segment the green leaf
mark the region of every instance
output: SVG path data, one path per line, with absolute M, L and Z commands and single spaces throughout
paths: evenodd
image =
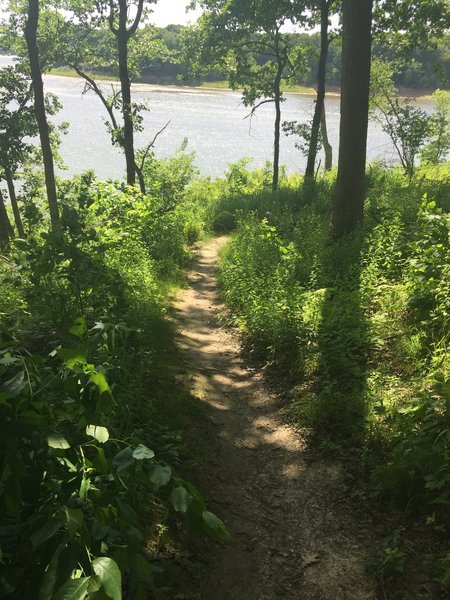
M 133 452 L 130 447 L 126 447 L 126 448 L 119 452 L 112 460 L 113 464 L 116 468 L 117 472 L 120 473 L 127 469 L 130 466 L 136 462 L 133 456 Z
M 81 509 L 76 509 L 65 507 L 64 509 L 66 520 L 67 527 L 70 535 L 74 536 L 76 532 L 80 529 L 84 521 L 84 517 L 83 513 Z
M 83 477 L 80 486 L 79 495 L 80 499 L 85 500 L 87 496 L 88 492 L 90 488 L 90 482 L 89 478 L 85 477 Z
M 170 497 L 171 502 L 174 509 L 178 512 L 185 514 L 189 508 L 192 502 L 193 498 L 187 491 L 184 487 L 180 486 L 174 489 Z
M 137 460 L 150 459 L 154 458 L 155 454 L 153 451 L 142 444 L 139 444 L 133 452 L 133 457 Z
M 47 600 L 52 597 L 56 587 L 57 583 L 57 577 L 59 561 L 60 555 L 63 548 L 61 544 L 57 549 L 53 555 L 48 566 L 43 579 L 42 584 L 39 591 L 39 600 Z
M 69 330 L 70 333 L 78 337 L 83 337 L 85 334 L 87 330 L 86 319 L 83 317 L 78 317 L 74 322 L 74 324 Z
M 31 534 L 30 538 L 32 546 L 34 549 L 41 545 L 56 534 L 59 530 L 63 524 L 63 520 L 58 518 L 54 518 L 49 520 L 45 525 L 36 531 Z
M 103 474 L 107 474 L 109 471 L 108 466 L 108 462 L 106 458 L 105 453 L 103 449 L 99 447 L 97 447 L 97 453 L 95 457 L 93 457 L 92 462 L 94 466 L 97 470 Z
M 110 392 L 110 388 L 105 376 L 103 372 L 95 372 L 90 375 L 90 381 L 96 385 L 100 393 Z
M 75 349 L 61 348 L 57 350 L 58 356 L 63 359 L 66 365 L 69 369 L 73 369 L 74 367 L 79 366 L 86 365 L 87 362 L 84 349 Z
M 47 438 L 47 442 L 48 446 L 52 448 L 65 450 L 66 449 L 70 448 L 70 445 L 65 438 L 65 437 L 60 434 L 50 434 Z
M 172 474 L 171 468 L 168 466 L 162 466 L 158 464 L 155 464 L 150 466 L 148 470 L 148 474 L 149 478 L 153 485 L 156 491 L 160 488 L 165 485 L 170 481 Z
M 215 539 L 223 541 L 231 539 L 231 537 L 224 524 L 221 520 L 212 513 L 208 511 L 202 511 L 202 517 L 204 528 L 206 533 Z
M 62 544 L 57 549 L 53 555 L 45 574 L 39 592 L 39 600 L 47 600 L 53 598 L 53 594 L 68 580 L 78 563 L 80 551 L 79 546 L 71 544 L 66 546 Z
M 85 578 L 72 579 L 66 582 L 58 591 L 52 600 L 83 600 L 86 598 L 90 581 L 90 577 L 83 577 Z
M 122 596 L 121 583 L 121 573 L 117 564 L 113 559 L 106 557 L 99 557 L 92 562 L 92 568 L 96 576 L 98 577 L 107 596 L 113 600 L 121 600 Z
M 109 434 L 108 430 L 104 427 L 95 425 L 86 425 L 86 434 L 96 439 L 98 442 L 103 443 L 107 442 L 109 438 Z

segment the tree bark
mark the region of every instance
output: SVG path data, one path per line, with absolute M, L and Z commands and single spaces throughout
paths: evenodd
M 122 110 L 124 126 L 123 131 L 123 146 L 126 160 L 127 182 L 130 185 L 135 185 L 136 179 L 136 166 L 134 144 L 134 133 L 131 98 L 131 85 L 128 67 L 128 43 L 130 38 L 136 31 L 142 15 L 144 0 L 139 1 L 135 18 L 133 23 L 129 29 L 127 29 L 127 0 L 118 0 L 119 8 L 118 27 L 115 28 L 112 23 L 112 16 L 111 14 L 110 29 L 116 37 L 117 42 L 119 69 L 119 78 L 121 86 L 122 100 Z
M 0 191 L 0 245 L 8 243 L 12 234 L 12 228 L 9 219 L 1 190 Z
M 21 217 L 19 209 L 15 189 L 14 182 L 11 171 L 9 169 L 5 169 L 5 178 L 7 183 L 9 195 L 14 217 L 14 219 L 19 237 L 21 238 L 25 238 L 25 234 Z
M 363 221 L 365 186 L 365 171 L 368 121 L 371 50 L 371 32 L 373 0 L 343 0 L 343 37 L 342 60 L 340 138 L 337 181 L 333 204 L 333 237 L 338 238 L 356 229 Z
M 124 126 L 123 133 L 123 145 L 126 162 L 127 182 L 130 186 L 135 184 L 135 166 L 134 143 L 134 134 L 132 117 L 131 94 L 131 87 L 128 69 L 128 43 L 126 31 L 119 27 L 117 38 L 119 63 L 119 76 L 122 94 L 122 109 Z
M 278 84 L 278 89 L 275 90 L 275 110 L 276 112 L 274 128 L 274 150 L 273 167 L 272 190 L 275 191 L 278 189 L 279 179 L 279 168 L 280 146 L 280 139 L 281 117 L 281 95 L 279 87 L 280 84 Z
M 331 171 L 333 164 L 333 149 L 329 141 L 327 128 L 326 113 L 326 108 L 324 104 L 321 119 L 321 132 L 324 150 L 325 158 L 325 171 Z
M 282 99 L 281 84 L 282 76 L 288 60 L 287 49 L 285 48 L 282 52 L 280 49 L 280 34 L 277 30 L 275 41 L 275 51 L 277 59 L 277 72 L 275 77 L 273 90 L 274 92 L 275 117 L 274 130 L 274 150 L 273 167 L 272 190 L 274 191 L 278 190 L 279 178 L 280 140 L 281 126 L 281 105 Z
M 329 45 L 328 31 L 329 23 L 329 11 L 333 0 L 321 0 L 320 9 L 321 22 L 320 37 L 321 41 L 317 81 L 317 94 L 312 124 L 310 146 L 309 144 L 307 163 L 305 174 L 305 179 L 313 179 L 315 172 L 315 165 L 317 154 L 318 141 L 322 115 L 324 111 L 326 67 Z
M 24 32 L 28 51 L 32 83 L 34 94 L 34 106 L 39 133 L 44 165 L 45 180 L 50 216 L 52 230 L 56 232 L 60 231 L 61 227 L 57 197 L 54 169 L 53 155 L 50 142 L 49 128 L 46 116 L 42 75 L 40 67 L 39 56 L 39 51 L 37 41 L 37 32 L 39 17 L 39 0 L 29 0 L 28 5 L 28 16 Z

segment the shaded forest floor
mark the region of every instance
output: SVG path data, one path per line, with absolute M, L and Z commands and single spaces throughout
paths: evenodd
M 373 563 L 378 544 L 369 516 L 351 500 L 351 483 L 341 463 L 320 459 L 308 448 L 307 437 L 284 421 L 281 412 L 283 399 L 265 383 L 260 369 L 255 368 L 242 356 L 236 332 L 225 327 L 219 318 L 225 311 L 218 297 L 216 273 L 218 251 L 227 238 L 217 238 L 199 247 L 189 278 L 189 288 L 182 291 L 174 305 L 176 323 L 179 329 L 179 345 L 192 382 L 192 393 L 198 406 L 183 418 L 187 442 L 196 458 L 196 483 L 204 494 L 209 506 L 225 523 L 234 540 L 222 545 L 209 541 L 200 542 L 189 562 L 188 576 L 185 566 L 172 576 L 179 581 L 183 593 L 173 597 L 207 600 L 268 600 L 276 598 L 289 598 L 307 600 L 363 600 L 377 597 Z

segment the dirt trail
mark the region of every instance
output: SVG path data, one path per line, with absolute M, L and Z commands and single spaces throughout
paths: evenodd
M 211 509 L 224 520 L 234 538 L 233 542 L 222 545 L 207 542 L 200 558 L 203 564 L 191 586 L 190 598 L 206 600 L 270 600 L 278 598 L 309 600 L 365 600 L 377 598 L 368 562 L 372 549 L 369 527 L 348 503 L 349 486 L 344 483 L 341 466 L 311 459 L 301 434 L 285 423 L 280 415 L 281 401 L 264 386 L 260 372 L 249 367 L 241 356 L 236 333 L 223 328 L 216 317 L 224 311 L 218 299 L 216 280 L 217 252 L 227 238 L 217 238 L 200 248 L 190 276 L 190 287 L 183 291 L 175 305 L 179 329 L 179 341 L 193 374 L 194 395 L 207 407 L 201 413 L 204 417 L 190 419 L 188 436 L 195 451 L 201 471 L 199 483 Z

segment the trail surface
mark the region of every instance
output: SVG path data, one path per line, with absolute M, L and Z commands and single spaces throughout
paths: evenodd
M 180 343 L 192 373 L 194 394 L 205 408 L 194 418 L 188 419 L 187 434 L 200 470 L 198 483 L 210 509 L 223 519 L 233 536 L 234 541 L 221 545 L 206 541 L 198 559 L 201 565 L 189 585 L 189 597 L 204 600 L 271 600 L 279 598 L 306 600 L 367 600 L 376 598 L 375 585 L 368 568 L 368 560 L 373 551 L 369 526 L 349 503 L 350 487 L 344 480 L 341 465 L 313 459 L 300 433 L 284 422 L 280 414 L 281 400 L 265 386 L 260 372 L 249 366 L 241 355 L 236 333 L 223 327 L 218 318 L 225 311 L 218 298 L 216 276 L 218 251 L 227 238 L 218 238 L 202 246 L 199 250 L 189 277 L 190 287 L 182 292 L 175 305 Z

